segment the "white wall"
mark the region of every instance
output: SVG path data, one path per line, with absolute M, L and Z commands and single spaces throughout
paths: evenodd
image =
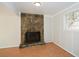
M 53 22 L 55 23 L 51 25 L 53 25 L 52 28 L 54 25 L 54 38 L 53 42 L 61 47 L 66 50 L 73 54 L 73 55 L 78 56 L 79 56 L 79 31 L 78 30 L 76 31 L 70 30 L 72 31 L 68 30 L 64 30 L 64 14 L 67 12 L 71 11 L 75 9 L 78 9 L 79 8 L 79 4 L 78 3 L 60 12 L 54 16 L 53 17 L 52 23 Z
M 72 45 L 74 45 L 73 49 L 74 49 L 73 53 L 74 51 L 75 55 L 79 57 L 79 31 L 77 31 L 73 32 L 73 34 L 74 38 L 73 36 L 74 41 L 73 39 L 74 44 Z
M 19 46 L 20 40 L 20 19 L 19 15 L 18 15 L 11 9 L 5 6 L 4 4 L 0 3 L 0 48 L 14 47 Z
M 51 26 L 52 16 L 48 15 L 44 15 L 44 39 L 45 43 L 52 42 L 53 40 L 53 33 L 52 35 L 53 30 L 51 30 Z

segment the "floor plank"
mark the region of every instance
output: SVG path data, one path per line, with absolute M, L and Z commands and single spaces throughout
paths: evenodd
M 39 45 L 25 48 L 20 48 L 22 49 L 18 48 L 10 48 L 0 49 L 0 56 L 3 57 L 73 57 L 73 55 L 72 55 L 66 51 L 56 45 L 52 43 L 50 43 L 43 45 Z

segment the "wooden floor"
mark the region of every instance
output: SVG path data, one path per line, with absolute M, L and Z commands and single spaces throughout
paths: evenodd
M 52 43 L 50 43 L 43 45 L 39 45 L 25 48 L 20 49 L 18 48 L 10 48 L 0 49 L 0 57 L 73 57 L 71 54 L 62 49 L 56 45 Z

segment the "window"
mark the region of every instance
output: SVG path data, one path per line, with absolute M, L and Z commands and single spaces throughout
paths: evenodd
M 65 19 L 66 29 L 73 30 L 77 30 L 78 29 L 79 31 L 79 9 L 77 10 L 75 10 L 66 14 L 65 15 Z

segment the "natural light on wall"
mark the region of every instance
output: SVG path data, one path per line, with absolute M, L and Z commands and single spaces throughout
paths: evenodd
M 69 13 L 65 14 L 65 29 L 72 30 L 79 30 L 79 9 L 75 10 L 71 12 L 67 12 Z

